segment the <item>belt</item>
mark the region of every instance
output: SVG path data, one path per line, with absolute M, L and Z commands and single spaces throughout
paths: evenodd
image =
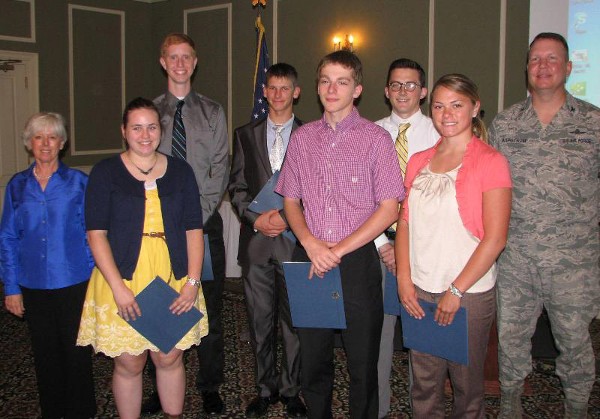
M 164 239 L 166 235 L 165 232 L 150 232 L 148 233 L 142 233 L 142 236 L 145 236 L 155 238 L 162 238 Z
M 384 231 L 385 236 L 390 240 L 395 241 L 396 235 L 396 231 L 389 229 Z

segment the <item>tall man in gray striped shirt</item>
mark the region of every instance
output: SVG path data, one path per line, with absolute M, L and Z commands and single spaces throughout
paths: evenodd
M 174 33 L 167 35 L 162 45 L 160 62 L 167 75 L 168 91 L 154 100 L 161 116 L 162 136 L 159 151 L 176 157 L 183 158 L 192 166 L 200 191 L 204 230 L 208 237 L 214 276 L 214 280 L 202 282 L 209 322 L 209 335 L 203 338 L 198 348 L 199 368 L 196 384 L 203 397 L 203 408 L 207 414 L 221 414 L 224 410 L 224 403 L 219 393 L 219 387 L 224 379 L 224 342 L 222 320 L 222 312 L 225 271 L 225 250 L 223 238 L 223 221 L 217 209 L 225 192 L 229 175 L 229 154 L 226 118 L 222 106 L 218 103 L 192 90 L 192 76 L 197 64 L 197 60 L 194 41 L 185 34 Z M 172 128 L 177 120 L 182 125 L 185 136 L 184 145 L 176 144 L 181 130 Z

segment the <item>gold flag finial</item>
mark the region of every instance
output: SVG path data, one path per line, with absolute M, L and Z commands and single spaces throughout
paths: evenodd
M 252 0 L 252 6 L 254 7 L 258 5 L 259 3 L 264 7 L 266 7 L 266 0 Z

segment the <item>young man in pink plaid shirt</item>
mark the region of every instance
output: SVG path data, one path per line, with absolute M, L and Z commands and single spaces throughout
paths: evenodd
M 284 196 L 284 210 L 288 221 L 299 242 L 292 259 L 312 262 L 311 273 L 320 277 L 336 266 L 340 266 L 347 328 L 341 331 L 347 358 L 350 381 L 350 416 L 354 418 L 377 418 L 378 407 L 377 363 L 383 315 L 381 273 L 378 255 L 372 240 L 397 220 L 398 204 L 404 197 L 404 188 L 398 160 L 389 133 L 384 129 L 360 117 L 353 101 L 362 93 L 362 64 L 355 55 L 347 51 L 338 51 L 323 57 L 318 67 L 318 94 L 325 111 L 321 119 L 304 125 L 294 132 L 290 141 L 276 191 Z M 302 328 L 298 330 L 301 348 L 302 392 L 307 405 L 309 418 L 330 418 L 334 372 L 333 357 L 334 329 Z

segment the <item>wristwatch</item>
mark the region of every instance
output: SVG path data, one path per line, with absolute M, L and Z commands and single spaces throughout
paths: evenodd
M 200 279 L 198 279 L 191 277 L 188 276 L 187 283 L 188 283 L 196 287 L 200 287 L 201 282 Z
M 460 291 L 454 284 L 455 283 L 451 283 L 449 289 L 451 293 L 452 294 L 460 298 L 464 297 L 463 296 L 463 292 Z

